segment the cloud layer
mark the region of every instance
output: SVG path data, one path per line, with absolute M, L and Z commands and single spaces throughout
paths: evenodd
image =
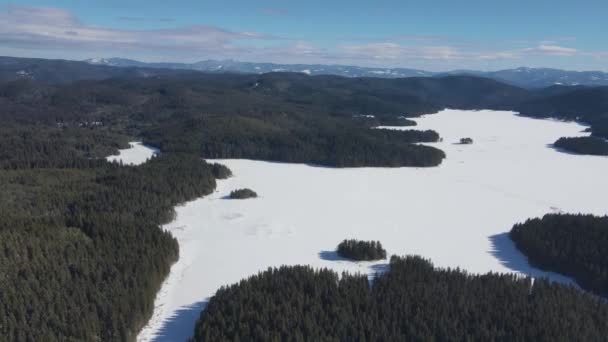
M 307 41 L 288 39 L 258 32 L 241 32 L 205 25 L 149 30 L 133 30 L 99 27 L 85 24 L 69 12 L 61 9 L 46 7 L 14 6 L 0 8 L 0 54 L 9 54 L 15 51 L 23 51 L 32 55 L 62 56 L 71 60 L 70 56 L 93 57 L 102 53 L 104 57 L 116 56 L 142 59 L 148 61 L 193 61 L 209 58 L 233 58 L 241 60 L 298 63 L 348 63 L 362 65 L 414 67 L 432 69 L 469 68 L 484 69 L 511 64 L 529 65 L 534 62 L 570 59 L 581 59 L 606 60 L 608 56 L 606 52 L 587 52 L 561 45 L 574 43 L 575 37 L 551 38 L 541 41 L 470 41 L 434 36 L 401 35 L 379 41 L 363 42 L 353 39 L 337 42 L 332 48 L 321 48 Z M 171 18 L 121 17 L 118 21 L 161 21 L 167 23 L 174 22 Z M 267 15 L 288 15 L 288 11 L 273 9 L 261 9 Z
M 270 40 L 275 38 L 266 35 L 248 32 L 235 32 L 215 27 L 203 25 L 171 29 L 143 30 L 123 30 L 90 26 L 84 24 L 67 11 L 52 8 L 21 6 L 8 6 L 0 15 L 0 45 L 16 48 L 41 49 L 80 49 L 132 51 L 139 52 L 145 51 L 157 53 L 166 50 L 186 54 L 201 54 L 206 55 L 235 53 L 239 52 L 238 41 Z M 127 20 L 137 20 L 142 18 L 128 18 Z

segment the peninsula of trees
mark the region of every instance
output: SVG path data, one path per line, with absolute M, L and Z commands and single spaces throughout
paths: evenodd
M 61 135 L 51 135 L 47 144 L 38 144 L 37 140 L 4 140 L 0 147 L 0 154 L 9 153 L 11 157 L 0 162 L 0 182 L 3 190 L 0 196 L 0 289 L 0 336 L 7 341 L 134 341 L 136 335 L 152 314 L 156 293 L 179 254 L 179 246 L 173 237 L 158 226 L 173 219 L 175 205 L 210 193 L 215 187 L 213 167 L 196 156 L 180 154 L 163 154 L 140 166 L 123 166 L 103 160 L 86 158 L 81 145 L 74 146 Z M 90 138 L 84 141 L 97 142 L 95 136 Z M 51 147 L 54 153 L 46 152 Z
M 391 257 L 389 271 L 376 278 L 372 286 L 365 275 L 338 274 L 325 269 L 317 270 L 304 266 L 273 268 L 233 285 L 221 288 L 211 300 L 197 322 L 191 342 L 214 341 L 279 341 L 283 340 L 306 341 L 486 341 L 495 340 L 518 341 L 602 341 L 608 332 L 608 303 L 594 296 L 574 288 L 539 279 L 533 280 L 515 275 L 499 274 L 472 275 L 457 269 L 436 269 L 431 262 L 419 257 Z
M 591 136 L 587 137 L 563 137 L 559 139 L 554 143 L 554 147 L 561 149 L 565 151 L 580 154 L 593 155 L 597 155 L 608 156 L 608 141 L 605 140 L 607 139 Z
M 591 215 L 557 214 L 548 214 L 541 218 L 530 219 L 523 223 L 515 225 L 510 232 L 510 236 L 519 250 L 527 256 L 531 264 L 542 269 L 563 274 L 574 278 L 581 287 L 603 296 L 608 295 L 608 256 L 606 252 L 608 244 L 608 216 L 599 217 Z

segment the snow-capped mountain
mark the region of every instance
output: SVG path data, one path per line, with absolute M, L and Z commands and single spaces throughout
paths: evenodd
M 438 74 L 435 76 L 448 75 L 461 75 L 465 74 L 490 78 L 510 84 L 528 88 L 539 88 L 548 87 L 554 85 L 575 86 L 579 85 L 592 86 L 601 86 L 608 85 L 608 73 L 597 71 L 570 71 L 557 69 L 520 67 L 515 69 L 508 69 L 490 72 L 486 72 L 469 70 L 459 70 Z
M 121 67 L 141 67 L 148 66 L 149 63 L 141 62 L 135 60 L 113 57 L 115 58 L 93 58 L 85 60 L 87 63 L 95 65 L 101 65 Z
M 435 73 L 421 70 L 402 68 L 374 68 L 353 66 L 337 65 L 282 64 L 243 62 L 232 60 L 208 60 L 191 63 L 146 63 L 133 60 L 118 58 L 93 58 L 85 61 L 91 64 L 125 67 L 144 67 L 153 68 L 186 69 L 208 72 L 264 73 L 273 72 L 299 72 L 311 75 L 336 75 L 348 77 L 380 77 L 391 78 L 425 76 L 431 76 Z
M 571 85 L 569 86 L 584 85 L 593 86 L 608 85 L 608 73 L 597 71 L 569 71 L 556 69 L 542 68 L 528 68 L 522 67 L 515 69 L 498 71 L 491 73 L 491 77 L 499 80 L 503 80 L 510 83 L 518 85 L 524 85 L 530 87 L 544 87 L 554 85 Z
M 544 68 L 532 68 L 524 67 L 494 71 L 457 70 L 446 72 L 433 72 L 421 70 L 404 68 L 378 68 L 341 65 L 278 64 L 272 63 L 265 63 L 243 62 L 232 60 L 208 60 L 191 63 L 148 63 L 122 58 L 94 58 L 86 60 L 88 64 L 122 67 L 135 67 L 192 70 L 207 72 L 229 72 L 246 73 L 295 72 L 305 73 L 311 75 L 335 75 L 347 77 L 369 77 L 392 78 L 415 77 L 439 77 L 449 75 L 471 75 L 489 78 L 525 88 L 539 88 L 557 85 L 577 86 L 575 85 L 601 86 L 608 85 L 608 73 L 597 71 L 572 71 Z

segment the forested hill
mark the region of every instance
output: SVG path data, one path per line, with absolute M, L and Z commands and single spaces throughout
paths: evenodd
M 83 125 L 101 123 L 116 132 L 139 137 L 166 152 L 175 151 L 196 153 L 204 157 L 221 158 L 246 158 L 318 164 L 332 166 L 431 166 L 439 164 L 444 156 L 440 150 L 411 143 L 435 141 L 439 136 L 430 132 L 422 134 L 410 132 L 383 132 L 368 130 L 371 126 L 394 123 L 396 117 L 413 117 L 447 108 L 470 109 L 499 109 L 520 111 L 524 115 L 581 120 L 592 125 L 593 135 L 608 137 L 608 88 L 554 87 L 532 91 L 505 84 L 489 79 L 471 76 L 417 77 L 394 79 L 366 78 L 350 78 L 335 76 L 310 76 L 300 73 L 236 74 L 208 74 L 190 71 L 154 69 L 152 74 L 145 70 L 93 65 L 76 62 L 22 59 L 17 62 L 0 59 L 0 74 L 13 73 L 26 64 L 43 77 L 20 76 L 18 80 L 0 83 L 0 119 L 6 121 L 35 122 L 51 125 Z M 69 81 L 80 78 L 106 79 L 50 84 L 39 80 Z
M 195 156 L 179 154 L 165 154 L 139 166 L 122 166 L 89 156 L 121 142 L 101 140 L 88 129 L 74 128 L 74 132 L 59 134 L 45 131 L 44 142 L 34 139 L 27 133 L 2 129 L 0 145 L 0 314 L 0 336 L 2 341 L 132 341 L 152 313 L 155 295 L 179 253 L 178 241 L 158 226 L 173 219 L 175 205 L 209 193 L 215 188 L 216 168 Z
M 484 73 L 448 73 L 433 77 L 414 77 L 387 79 L 367 77 L 353 78 L 325 75 L 311 77 L 302 73 L 236 74 L 224 73 L 206 73 L 178 68 L 146 67 L 145 62 L 126 67 L 111 66 L 112 64 L 93 64 L 77 61 L 8 57 L 0 57 L 0 84 L 17 80 L 33 80 L 42 84 L 52 84 L 71 83 L 84 80 L 95 80 L 171 77 L 199 78 L 206 81 L 223 79 L 221 87 L 234 87 L 238 84 L 254 85 L 257 80 L 265 81 L 270 88 L 290 97 L 293 101 L 316 102 L 323 100 L 334 100 L 322 104 L 328 106 L 350 103 L 343 108 L 363 110 L 372 106 L 372 111 L 403 110 L 400 106 L 394 107 L 395 103 L 408 104 L 407 109 L 414 112 L 428 112 L 432 107 L 475 108 L 495 109 L 500 108 L 520 110 L 528 115 L 539 116 L 555 115 L 566 118 L 597 116 L 606 112 L 606 87 L 553 85 L 546 88 L 535 87 L 524 89 L 502 83 L 502 78 L 484 78 Z M 517 72 L 518 77 L 527 73 Z M 356 99 L 349 95 L 363 96 Z M 272 89 L 262 87 L 268 91 Z
M 338 166 L 436 166 L 446 157 L 441 150 L 416 143 L 437 141 L 440 137 L 436 131 L 394 131 L 370 129 L 401 117 L 413 117 L 447 108 L 529 109 L 526 115 L 537 115 L 542 108 L 552 108 L 551 116 L 571 117 L 570 103 L 574 102 L 598 135 L 605 122 L 605 89 L 555 89 L 533 92 L 483 78 L 458 76 L 431 79 L 423 78 L 395 79 L 349 78 L 282 73 L 248 75 L 177 72 L 150 74 L 122 70 L 116 75 L 111 67 L 88 66 L 95 70 L 49 61 L 29 60 L 35 73 L 18 73 L 21 66 L 1 61 L 0 74 L 9 69 L 20 78 L 0 83 L 0 271 L 0 336 L 17 341 L 132 341 L 151 313 L 154 296 L 179 251 L 176 241 L 158 226 L 172 218 L 174 205 L 211 192 L 216 178 L 229 172 L 202 162 L 199 157 L 259 159 Z M 111 164 L 102 159 L 135 136 L 162 149 L 162 156 L 138 167 Z M 595 309 L 571 295 L 583 313 Z M 563 328 L 557 315 L 550 322 Z M 593 314 L 584 317 L 605 317 L 604 313 Z M 528 302 L 522 301 L 521 310 L 527 310 Z M 71 82 L 81 77 L 94 79 Z M 368 283 L 355 280 L 354 286 Z M 519 287 L 528 292 L 526 283 Z
M 287 96 L 294 101 L 329 106 L 335 106 L 339 109 L 370 113 L 381 113 L 392 114 L 405 113 L 413 116 L 429 112 L 430 108 L 441 109 L 447 107 L 465 109 L 493 109 L 510 108 L 532 97 L 529 91 L 485 78 L 469 76 L 448 76 L 440 78 L 417 77 L 394 79 L 368 78 L 347 78 L 335 76 L 308 76 L 304 74 L 288 73 L 270 73 L 254 77 L 261 90 L 281 96 Z
M 77 61 L 61 60 L 54 60 L 34 58 L 20 58 L 0 56 L 0 82 L 4 82 L 25 79 L 35 80 L 42 83 L 51 84 L 57 84 L 66 83 L 83 80 L 100 80 L 117 77 L 147 77 L 176 74 L 193 73 L 193 71 L 186 71 L 155 68 L 139 67 L 118 68 L 109 66 L 99 65 L 93 65 Z
M 608 74 L 600 71 L 573 71 L 545 68 L 532 68 L 524 67 L 494 71 L 456 70 L 445 72 L 433 72 L 422 70 L 402 68 L 378 68 L 343 65 L 280 64 L 243 62 L 232 60 L 208 60 L 191 63 L 149 63 L 121 58 L 95 58 L 84 61 L 91 64 L 126 67 L 146 67 L 195 70 L 207 72 L 232 72 L 256 74 L 266 73 L 275 71 L 300 72 L 312 75 L 336 75 L 348 77 L 371 77 L 386 78 L 425 77 L 440 77 L 448 75 L 471 75 L 489 78 L 528 89 L 548 87 L 555 84 L 574 85 L 584 85 L 595 86 L 608 85 Z
M 544 93 L 548 93 L 548 96 L 541 96 L 517 106 L 516 109 L 524 115 L 539 117 L 553 117 L 570 120 L 577 120 L 588 123 L 592 126 L 592 134 L 602 137 L 608 138 L 608 87 L 584 88 L 586 87 L 575 87 L 570 91 L 555 91 L 560 88 L 545 89 Z
M 554 87 L 537 91 L 529 91 L 488 79 L 469 76 L 449 76 L 441 78 L 405 78 L 401 79 L 349 78 L 334 76 L 311 76 L 295 73 L 272 73 L 260 75 L 214 74 L 178 71 L 178 73 L 152 77 L 134 77 L 122 74 L 120 78 L 53 85 L 26 79 L 0 83 L 0 118 L 6 122 L 34 122 L 58 126 L 102 124 L 114 132 L 137 136 L 167 152 L 175 151 L 194 153 L 211 158 L 246 158 L 340 166 L 431 166 L 439 164 L 445 155 L 433 147 L 420 146 L 412 143 L 436 141 L 440 136 L 432 132 L 382 132 L 368 128 L 394 122 L 396 117 L 413 117 L 447 108 L 516 110 L 530 116 L 552 116 L 569 119 L 580 119 L 592 125 L 594 134 L 606 138 L 608 129 L 606 94 L 608 88 Z

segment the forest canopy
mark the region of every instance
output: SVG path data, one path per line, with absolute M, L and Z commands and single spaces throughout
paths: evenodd
M 589 136 L 591 137 L 564 137 L 560 138 L 554 143 L 554 147 L 561 149 L 565 151 L 579 154 L 594 155 L 601 155 L 605 156 L 608 155 L 608 142 L 606 139 L 597 137 Z
M 384 249 L 379 241 L 364 241 L 352 239 L 347 239 L 338 244 L 337 249 L 337 254 L 342 257 L 358 261 L 369 261 L 386 259 L 387 255 L 386 250 Z
M 227 168 L 202 162 L 200 158 L 246 158 L 336 166 L 438 166 L 446 156 L 441 150 L 418 143 L 439 141 L 437 131 L 394 131 L 371 129 L 381 124 L 400 123 L 412 126 L 411 118 L 448 108 L 520 110 L 524 115 L 580 120 L 590 124 L 593 136 L 608 137 L 607 88 L 528 91 L 487 79 L 465 76 L 399 79 L 349 78 L 279 73 L 260 75 L 210 74 L 175 71 L 98 67 L 82 70 L 77 62 L 26 60 L 41 81 L 24 79 L 0 83 L 0 322 L 0 335 L 11 341 L 131 341 L 150 316 L 156 292 L 180 252 L 176 241 L 158 226 L 174 217 L 173 206 L 214 191 L 216 179 L 231 177 Z M 409 258 L 392 262 L 392 270 L 370 289 L 366 277 L 348 276 L 337 282 L 335 273 L 301 268 L 272 270 L 258 278 L 282 294 L 273 300 L 256 278 L 220 291 L 210 305 L 209 316 L 203 316 L 197 336 L 219 338 L 228 333 L 263 340 L 289 332 L 306 339 L 328 338 L 389 339 L 459 336 L 464 340 L 518 337 L 537 340 L 596 340 L 605 337 L 605 307 L 576 291 L 537 280 L 531 293 L 529 281 L 505 275 L 470 276 L 458 271 L 433 271 L 428 262 Z M 567 247 L 553 237 L 576 235 L 564 227 L 552 223 L 559 235 L 548 229 L 521 239 L 520 248 L 538 252 L 538 263 L 576 277 L 589 288 L 604 291 L 606 269 L 595 233 L 574 237 L 580 259 L 561 261 L 564 256 L 554 250 Z M 135 136 L 162 150 L 161 156 L 137 167 L 105 162 L 103 157 L 125 147 Z M 286 310 L 284 316 L 258 318 L 239 294 L 246 292 L 263 310 Z M 235 320 L 233 312 L 223 312 L 232 290 L 237 292 L 233 303 L 249 314 Z M 0 66 L 0 75 L 14 75 L 21 66 L 6 62 Z M 431 285 L 417 286 L 404 272 L 432 279 Z M 550 241 L 551 248 L 522 241 Z M 435 307 L 450 309 L 442 312 L 429 312 Z M 302 310 L 302 303 L 310 304 L 311 311 Z M 374 118 L 356 119 L 373 112 Z M 282 305 L 299 308 L 291 312 Z M 377 326 L 386 334 L 379 337 Z
M 563 274 L 574 278 L 581 287 L 603 296 L 608 295 L 608 256 L 606 252 L 608 244 L 608 217 L 604 216 L 600 217 L 591 215 L 573 214 L 549 214 L 539 218 L 529 219 L 523 223 L 515 225 L 510 232 L 510 236 L 519 250 L 526 255 L 531 263 L 539 268 Z
M 415 256 L 391 257 L 390 270 L 376 278 L 372 286 L 365 275 L 338 274 L 327 269 L 315 270 L 307 266 L 298 266 L 273 268 L 233 285 L 221 288 L 211 300 L 197 322 L 191 342 L 212 341 L 406 341 L 488 341 L 492 340 L 515 341 L 602 341 L 608 332 L 608 304 L 598 298 L 574 288 L 550 282 L 544 279 L 533 280 L 510 274 L 498 274 L 472 275 L 457 269 L 436 269 L 430 261 Z
M 257 193 L 256 192 L 252 190 L 247 188 L 242 188 L 244 189 L 237 189 L 230 192 L 229 197 L 231 199 L 243 199 L 254 198 L 258 197 Z
M 173 219 L 175 205 L 212 192 L 215 187 L 214 170 L 221 169 L 224 175 L 227 169 L 205 163 L 198 156 L 183 154 L 163 154 L 139 166 L 126 166 L 91 157 L 114 150 L 116 146 L 121 146 L 126 139 L 87 128 L 35 128 L 10 130 L 4 127 L 0 135 L 0 187 L 0 253 L 0 336 L 6 341 L 134 341 L 136 335 L 152 313 L 156 293 L 179 254 L 179 247 L 172 235 L 158 226 Z
M 157 147 L 164 153 L 193 153 L 205 158 L 240 158 L 305 163 L 337 167 L 380 166 L 435 166 L 440 164 L 445 156 L 441 150 L 428 146 L 421 146 L 416 143 L 438 141 L 438 133 L 431 131 L 386 132 L 371 129 L 376 122 L 360 122 L 352 118 L 356 114 L 373 108 L 383 120 L 405 115 L 415 116 L 421 113 L 437 111 L 440 107 L 412 98 L 396 99 L 366 86 L 360 87 L 349 97 L 338 96 L 329 88 L 344 83 L 340 78 L 315 79 L 312 83 L 293 74 L 263 75 L 220 75 L 198 74 L 146 78 L 113 79 L 101 81 L 82 81 L 72 84 L 44 85 L 28 80 L 19 80 L 0 85 L 0 119 L 27 125 L 35 124 L 57 129 L 87 128 L 102 137 L 111 134 L 141 137 L 145 143 Z M 319 94 L 311 99 L 308 92 L 315 88 Z M 255 83 L 260 85 L 254 89 L 250 87 Z M 409 125 L 406 119 L 397 119 Z

